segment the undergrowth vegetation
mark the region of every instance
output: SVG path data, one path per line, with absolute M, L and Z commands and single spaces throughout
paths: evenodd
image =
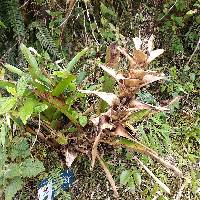
M 200 18 L 198 14 L 200 4 L 200 0 L 188 1 L 184 0 L 170 1 L 127 1 L 54 0 L 50 1 L 42 0 L 27 1 L 23 0 L 0 0 L 0 111 L 0 198 L 7 200 L 16 199 L 36 199 L 39 182 L 46 177 L 56 178 L 63 168 L 73 168 L 76 180 L 68 192 L 57 191 L 57 199 L 160 199 L 199 199 L 200 195 L 200 114 L 199 110 L 200 100 L 200 88 L 199 71 L 200 61 L 198 56 L 200 43 L 199 34 L 199 28 Z

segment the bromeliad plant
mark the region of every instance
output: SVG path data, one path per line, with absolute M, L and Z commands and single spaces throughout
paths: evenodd
M 106 101 L 109 106 L 106 112 L 102 113 L 98 116 L 91 118 L 91 120 L 96 127 L 96 136 L 92 148 L 92 169 L 94 166 L 96 158 L 99 160 L 114 190 L 115 196 L 119 196 L 113 179 L 111 175 L 99 155 L 98 148 L 99 143 L 106 143 L 115 146 L 121 146 L 149 156 L 163 165 L 167 168 L 173 170 L 176 175 L 182 176 L 182 172 L 177 168 L 158 156 L 156 152 L 140 143 L 134 136 L 137 130 L 134 127 L 135 124 L 151 114 L 161 111 L 168 111 L 168 107 L 162 107 L 154 106 L 140 102 L 136 98 L 137 92 L 142 88 L 156 81 L 162 80 L 165 76 L 154 71 L 145 70 L 151 61 L 164 52 L 164 50 L 162 49 L 153 50 L 153 35 L 149 38 L 146 52 L 142 50 L 142 42 L 140 38 L 134 38 L 135 49 L 133 50 L 133 54 L 131 57 L 125 49 L 113 44 L 109 48 L 107 55 L 107 65 L 100 64 L 100 67 L 107 73 L 116 80 L 119 89 L 117 94 L 104 92 L 84 90 L 78 90 L 81 92 L 87 94 L 93 94 L 98 96 L 105 101 Z M 117 66 L 119 66 L 119 53 L 125 56 L 129 62 L 129 66 L 126 72 L 122 73 L 117 71 Z M 163 183 L 136 157 L 134 158 L 152 177 L 167 193 L 170 193 L 169 188 Z
M 2 65 L 9 71 L 16 74 L 20 77 L 17 83 L 6 80 L 3 75 L 0 81 L 0 87 L 5 89 L 12 95 L 9 97 L 0 97 L 0 115 L 7 115 L 6 119 L 11 119 L 18 125 L 25 125 L 30 117 L 34 117 L 40 113 L 38 123 L 42 126 L 44 122 L 49 129 L 50 134 L 46 137 L 53 140 L 48 144 L 57 143 L 56 148 L 65 149 L 66 163 L 69 167 L 75 158 L 75 154 L 70 154 L 68 150 L 75 150 L 88 155 L 88 148 L 91 148 L 92 162 L 92 169 L 94 166 L 95 160 L 98 159 L 108 178 L 114 191 L 115 196 L 119 196 L 112 176 L 101 156 L 97 146 L 101 143 L 106 143 L 113 146 L 120 146 L 147 155 L 156 160 L 168 168 L 174 171 L 178 176 L 182 175 L 181 171 L 158 156 L 156 152 L 140 143 L 133 135 L 137 131 L 134 125 L 146 117 L 154 113 L 161 111 L 167 111 L 168 107 L 162 107 L 154 106 L 140 102 L 136 98 L 137 93 L 141 88 L 146 86 L 153 82 L 164 79 L 164 74 L 160 74 L 154 71 L 145 70 L 150 62 L 163 53 L 162 49 L 153 50 L 153 35 L 148 41 L 148 46 L 146 52 L 141 49 L 142 43 L 140 38 L 134 38 L 135 48 L 131 57 L 126 50 L 114 44 L 109 47 L 107 53 L 106 64 L 100 64 L 99 67 L 107 73 L 107 81 L 109 82 L 109 75 L 116 80 L 118 87 L 118 94 L 104 92 L 85 90 L 78 90 L 75 82 L 76 76 L 71 73 L 71 71 L 80 58 L 88 52 L 88 47 L 79 52 L 64 68 L 52 63 L 50 64 L 43 62 L 41 56 L 32 48 L 28 48 L 22 43 L 20 47 L 23 54 L 28 64 L 28 69 L 23 71 L 15 67 L 8 64 Z M 87 117 L 73 107 L 76 100 L 85 96 L 81 93 L 97 95 L 109 105 L 107 111 L 100 114 L 95 117 L 91 117 L 92 124 L 87 121 Z M 52 130 L 47 121 L 53 122 L 60 113 L 64 114 L 68 119 L 70 124 L 77 130 L 76 133 L 67 135 L 58 131 Z M 155 180 L 166 192 L 170 193 L 169 188 L 165 185 L 136 157 L 134 158 Z M 125 72 L 117 72 L 117 67 L 119 63 L 121 53 L 129 62 L 129 66 Z M 6 142 L 6 135 L 5 133 L 0 142 L 4 146 Z M 36 134 L 44 139 L 39 127 Z M 88 134 L 88 130 L 94 130 Z M 31 127 L 27 130 L 31 132 Z M 8 127 L 12 126 L 9 123 Z

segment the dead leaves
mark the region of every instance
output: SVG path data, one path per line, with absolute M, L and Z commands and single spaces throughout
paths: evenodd
M 70 168 L 72 164 L 77 156 L 78 155 L 74 152 L 70 151 L 68 149 L 64 151 L 66 165 Z
M 98 96 L 105 101 L 111 106 L 115 105 L 119 105 L 120 101 L 118 97 L 116 97 L 118 96 L 112 93 L 101 92 L 86 90 L 79 90 L 79 92 L 87 94 L 94 94 Z
M 109 181 L 111 185 L 114 192 L 114 196 L 117 198 L 119 197 L 118 190 L 117 192 L 117 187 L 116 187 L 114 179 L 112 178 L 112 174 L 110 172 L 108 168 L 103 160 L 103 158 L 102 160 L 98 154 L 97 153 L 97 157 L 101 165 L 101 166 L 103 169 L 107 177 L 107 178 Z
M 90 118 L 96 128 L 96 133 L 92 147 L 92 161 L 91 168 L 93 168 L 97 157 L 101 165 L 104 170 L 116 196 L 119 196 L 113 179 L 110 172 L 103 161 L 100 157 L 98 151 L 98 147 L 99 143 L 104 142 L 108 144 L 121 146 L 146 155 L 157 161 L 167 168 L 173 170 L 177 176 L 182 176 L 182 173 L 179 169 L 163 159 L 154 151 L 141 143 L 131 135 L 131 133 L 136 134 L 135 124 L 139 122 L 154 112 L 166 111 L 170 110 L 165 106 L 155 106 L 137 101 L 136 96 L 137 91 L 143 87 L 157 81 L 164 79 L 166 75 L 151 71 L 145 70 L 149 63 L 165 51 L 162 49 L 153 50 L 153 42 L 154 38 L 152 34 L 148 41 L 148 46 L 146 52 L 142 50 L 143 41 L 137 37 L 133 39 L 135 47 L 131 56 L 124 48 L 120 47 L 115 44 L 111 44 L 107 49 L 106 62 L 107 65 L 100 64 L 99 66 L 112 77 L 114 78 L 119 86 L 119 94 L 117 95 L 112 93 L 84 90 L 78 90 L 81 92 L 87 94 L 92 94 L 96 95 L 108 103 L 109 109 L 105 112 L 94 118 Z M 117 67 L 119 63 L 119 53 L 126 57 L 129 63 L 129 67 L 122 73 L 117 71 Z M 136 158 L 135 159 L 153 178 L 166 192 L 170 193 L 169 188 L 158 179 L 154 175 L 141 161 Z M 126 128 L 129 128 L 129 132 Z

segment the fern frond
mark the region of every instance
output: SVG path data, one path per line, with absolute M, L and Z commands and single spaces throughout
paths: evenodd
M 34 28 L 36 28 L 38 31 L 36 35 L 36 36 L 40 43 L 42 47 L 46 49 L 50 54 L 57 58 L 60 58 L 61 56 L 61 55 L 58 50 L 54 41 L 47 28 L 45 27 L 40 23 L 34 22 L 36 23 L 33 23 L 31 27 Z
M 0 3 L 2 7 L 2 16 L 1 16 L 5 24 L 12 27 L 16 35 L 19 39 L 23 38 L 25 35 L 25 29 L 22 15 L 20 9 L 19 1 L 17 0 L 0 0 Z

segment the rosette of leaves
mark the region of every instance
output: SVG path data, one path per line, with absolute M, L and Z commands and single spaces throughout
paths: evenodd
M 142 88 L 154 82 L 165 78 L 164 74 L 157 73 L 156 71 L 151 71 L 147 70 L 149 63 L 165 51 L 162 49 L 153 50 L 153 35 L 148 40 L 147 51 L 141 50 L 142 42 L 140 38 L 134 38 L 135 49 L 133 50 L 133 54 L 131 55 L 122 47 L 116 45 L 112 47 L 112 51 L 109 51 L 107 57 L 111 59 L 104 65 L 100 63 L 100 67 L 108 74 L 115 79 L 118 85 L 118 94 L 104 92 L 84 90 L 79 91 L 83 93 L 96 95 L 105 101 L 106 101 L 109 106 L 107 111 L 94 118 L 90 119 L 96 127 L 96 137 L 93 144 L 92 151 L 92 169 L 94 166 L 96 158 L 99 160 L 113 188 L 115 196 L 119 196 L 113 179 L 109 171 L 101 157 L 99 156 L 98 147 L 99 143 L 107 143 L 116 146 L 121 146 L 149 156 L 163 165 L 167 168 L 173 170 L 176 175 L 182 176 L 182 172 L 174 166 L 160 157 L 156 152 L 142 144 L 133 136 L 136 131 L 134 125 L 152 113 L 169 110 L 168 107 L 160 107 L 146 104 L 136 100 L 136 93 Z M 154 179 L 158 183 L 162 189 L 168 193 L 170 193 L 169 188 L 157 178 L 153 174 L 138 158 L 134 157 L 134 158 Z M 116 67 L 119 63 L 120 58 L 119 53 L 124 56 L 128 60 L 129 64 L 127 71 L 123 73 L 117 71 Z

